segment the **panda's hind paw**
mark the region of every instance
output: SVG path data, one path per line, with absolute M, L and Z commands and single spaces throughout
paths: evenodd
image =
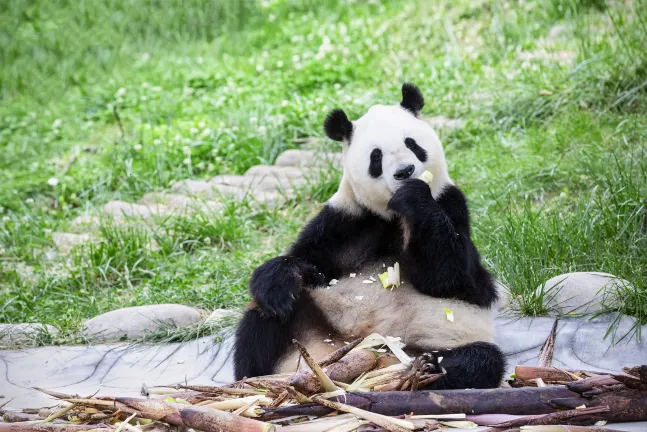
M 444 373 L 444 371 L 440 364 L 443 358 L 442 356 L 436 355 L 439 353 L 430 352 L 426 352 L 421 355 L 414 360 L 413 366 L 419 370 L 425 373 L 431 374 L 435 374 Z

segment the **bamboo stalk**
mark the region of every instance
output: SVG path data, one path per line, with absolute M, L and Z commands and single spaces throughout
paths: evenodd
M 369 421 L 391 432 L 405 432 L 411 430 L 415 430 L 415 425 L 409 421 L 397 419 L 363 410 L 361 409 L 337 402 L 330 401 L 319 397 L 312 397 L 313 401 L 324 406 L 335 410 L 349 413 L 361 418 Z
M 559 319 L 555 319 L 554 323 L 550 332 L 544 344 L 541 349 L 538 363 L 538 367 L 544 368 L 551 366 L 556 338 L 556 332 Z
M 322 369 L 317 362 L 315 362 L 305 348 L 294 338 L 293 342 L 297 347 L 301 355 L 313 372 L 317 377 L 326 392 L 330 392 L 338 390 L 337 388 L 330 378 Z
M 361 338 L 350 343 L 345 345 L 333 352 L 329 354 L 322 359 L 318 361 L 319 366 L 324 367 L 330 364 L 337 362 L 362 342 Z

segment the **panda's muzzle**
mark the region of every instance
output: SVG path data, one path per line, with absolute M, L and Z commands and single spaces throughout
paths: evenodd
M 397 169 L 393 175 L 396 180 L 404 180 L 410 178 L 413 174 L 415 170 L 415 166 L 411 164 L 410 165 L 402 166 Z

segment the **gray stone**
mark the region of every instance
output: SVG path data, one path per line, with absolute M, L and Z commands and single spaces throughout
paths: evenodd
M 149 386 L 182 383 L 209 385 L 220 385 L 234 381 L 230 339 L 216 346 L 211 336 L 185 343 L 160 346 L 131 345 L 127 344 L 59 347 L 45 347 L 11 351 L 0 351 L 0 390 L 11 402 L 7 408 L 37 407 L 51 405 L 54 401 L 49 397 L 32 389 L 36 386 L 66 393 L 93 394 L 97 391 L 99 396 L 139 396 L 142 382 Z M 647 356 L 647 341 L 638 342 L 633 338 L 626 338 L 615 344 L 603 337 L 616 316 L 610 315 L 593 320 L 571 317 L 560 320 L 555 346 L 554 366 L 567 368 L 608 371 L 618 371 L 622 366 L 642 364 Z M 544 317 L 515 319 L 497 318 L 495 322 L 497 333 L 496 339 L 508 357 L 508 373 L 512 373 L 516 364 L 536 365 L 539 351 L 551 329 L 554 318 Z M 647 430 L 647 422 L 607 425 L 614 429 L 634 432 Z M 621 317 L 616 333 L 617 339 L 634 324 L 630 317 Z M 647 335 L 647 326 L 642 326 L 642 333 Z M 486 428 L 472 429 L 484 431 Z
M 461 119 L 453 119 L 442 116 L 429 116 L 422 118 L 433 127 L 440 129 L 446 129 L 450 130 L 463 128 L 465 125 L 465 120 Z
M 87 321 L 84 327 L 84 333 L 98 340 L 117 341 L 125 337 L 129 339 L 140 338 L 153 331 L 165 326 L 183 327 L 201 322 L 201 313 L 195 309 L 186 306 L 174 304 L 158 304 L 125 308 L 112 311 L 102 314 Z
M 188 195 L 195 195 L 200 196 L 206 199 L 214 200 L 222 197 L 234 199 L 240 201 L 248 199 L 253 203 L 259 203 L 266 204 L 270 206 L 274 206 L 278 204 L 282 196 L 280 192 L 272 191 L 268 192 L 252 190 L 247 190 L 240 187 L 223 184 L 217 184 L 201 181 L 188 180 L 176 183 L 173 187 L 173 190 L 179 193 L 184 193 Z
M 269 176 L 272 177 L 283 178 L 298 179 L 307 178 L 309 173 L 308 170 L 299 167 L 287 166 L 277 166 L 257 165 L 249 168 L 245 174 L 245 176 L 252 177 L 250 176 L 259 177 Z
M 57 330 L 53 326 L 35 323 L 22 323 L 18 324 L 0 324 L 0 347 L 12 346 L 37 346 L 44 336 L 56 334 Z
M 196 196 L 192 196 L 162 192 L 146 193 L 138 202 L 145 205 L 156 204 L 162 204 L 167 208 L 174 211 L 176 215 L 191 214 L 196 212 L 209 213 L 219 212 L 223 209 L 223 205 L 217 202 L 202 199 Z
M 165 206 L 160 204 L 146 204 L 148 205 L 128 203 L 123 201 L 116 200 L 106 203 L 103 209 L 104 213 L 116 219 L 133 218 L 141 218 L 145 219 L 155 217 L 163 217 L 173 214 L 173 211 Z
M 292 179 L 283 177 L 260 176 L 239 176 L 223 175 L 211 178 L 210 183 L 217 185 L 223 185 L 237 187 L 246 192 L 276 192 L 281 190 L 285 192 L 289 192 L 294 188 L 304 183 L 304 179 L 296 178 Z
M 552 26 L 546 37 L 549 42 L 554 42 L 558 39 L 564 34 L 568 31 L 568 26 L 567 26 L 563 24 L 559 24 Z
M 206 181 L 202 180 L 183 180 L 176 183 L 171 187 L 171 191 L 178 193 L 190 195 L 210 195 L 213 191 L 213 185 Z
M 85 233 L 79 234 L 63 232 L 53 232 L 52 235 L 52 239 L 55 244 L 57 248 L 61 253 L 66 254 L 70 252 L 76 245 L 90 242 L 94 240 L 92 235 Z
M 552 312 L 560 314 L 577 313 L 594 313 L 602 309 L 605 304 L 609 304 L 614 298 L 618 290 L 623 287 L 631 286 L 629 282 L 606 273 L 588 272 L 575 272 L 553 277 L 536 289 L 538 293 L 543 291 L 545 298 L 545 305 Z
M 51 406 L 56 403 L 54 399 L 33 389 L 35 386 L 66 393 L 89 395 L 99 391 L 98 396 L 107 395 L 141 397 L 140 391 L 143 383 L 151 387 L 155 385 L 167 385 L 186 382 L 190 384 L 217 385 L 233 382 L 233 368 L 230 360 L 231 340 L 220 344 L 214 344 L 212 336 L 188 342 L 165 345 L 98 344 L 90 346 L 52 346 L 19 350 L 0 350 L 0 391 L 10 402 L 7 408 L 18 408 Z
M 559 319 L 552 365 L 562 368 L 607 371 L 618 371 L 623 367 L 644 364 L 647 357 L 647 338 L 643 337 L 640 341 L 636 341 L 635 328 L 635 318 L 609 313 L 593 319 L 578 317 L 567 317 Z M 499 317 L 495 319 L 496 331 L 496 341 L 508 357 L 508 374 L 513 373 L 515 365 L 537 365 L 539 350 L 550 333 L 555 317 L 519 318 Z M 643 335 L 647 334 L 647 325 L 642 325 L 641 330 Z M 610 335 L 604 337 L 611 328 Z
M 298 167 L 325 166 L 330 166 L 342 169 L 342 153 L 330 153 L 311 150 L 303 150 L 291 149 L 285 151 L 279 155 L 275 162 L 275 166 L 294 166 Z
M 498 311 L 502 311 L 508 309 L 512 306 L 511 299 L 511 293 L 509 288 L 499 281 L 495 279 L 495 286 L 498 295 L 498 299 L 494 306 L 494 310 Z
M 72 220 L 71 225 L 74 227 L 82 229 L 94 229 L 100 225 L 100 217 L 86 214 L 85 215 L 81 215 Z
M 216 309 L 206 318 L 205 323 L 216 323 L 226 318 L 240 316 L 239 312 L 233 310 L 223 309 Z

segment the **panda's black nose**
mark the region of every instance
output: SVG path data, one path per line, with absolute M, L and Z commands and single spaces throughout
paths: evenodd
M 409 165 L 398 168 L 394 174 L 394 178 L 397 180 L 404 180 L 409 178 L 413 174 L 415 170 L 415 166 L 413 165 Z

